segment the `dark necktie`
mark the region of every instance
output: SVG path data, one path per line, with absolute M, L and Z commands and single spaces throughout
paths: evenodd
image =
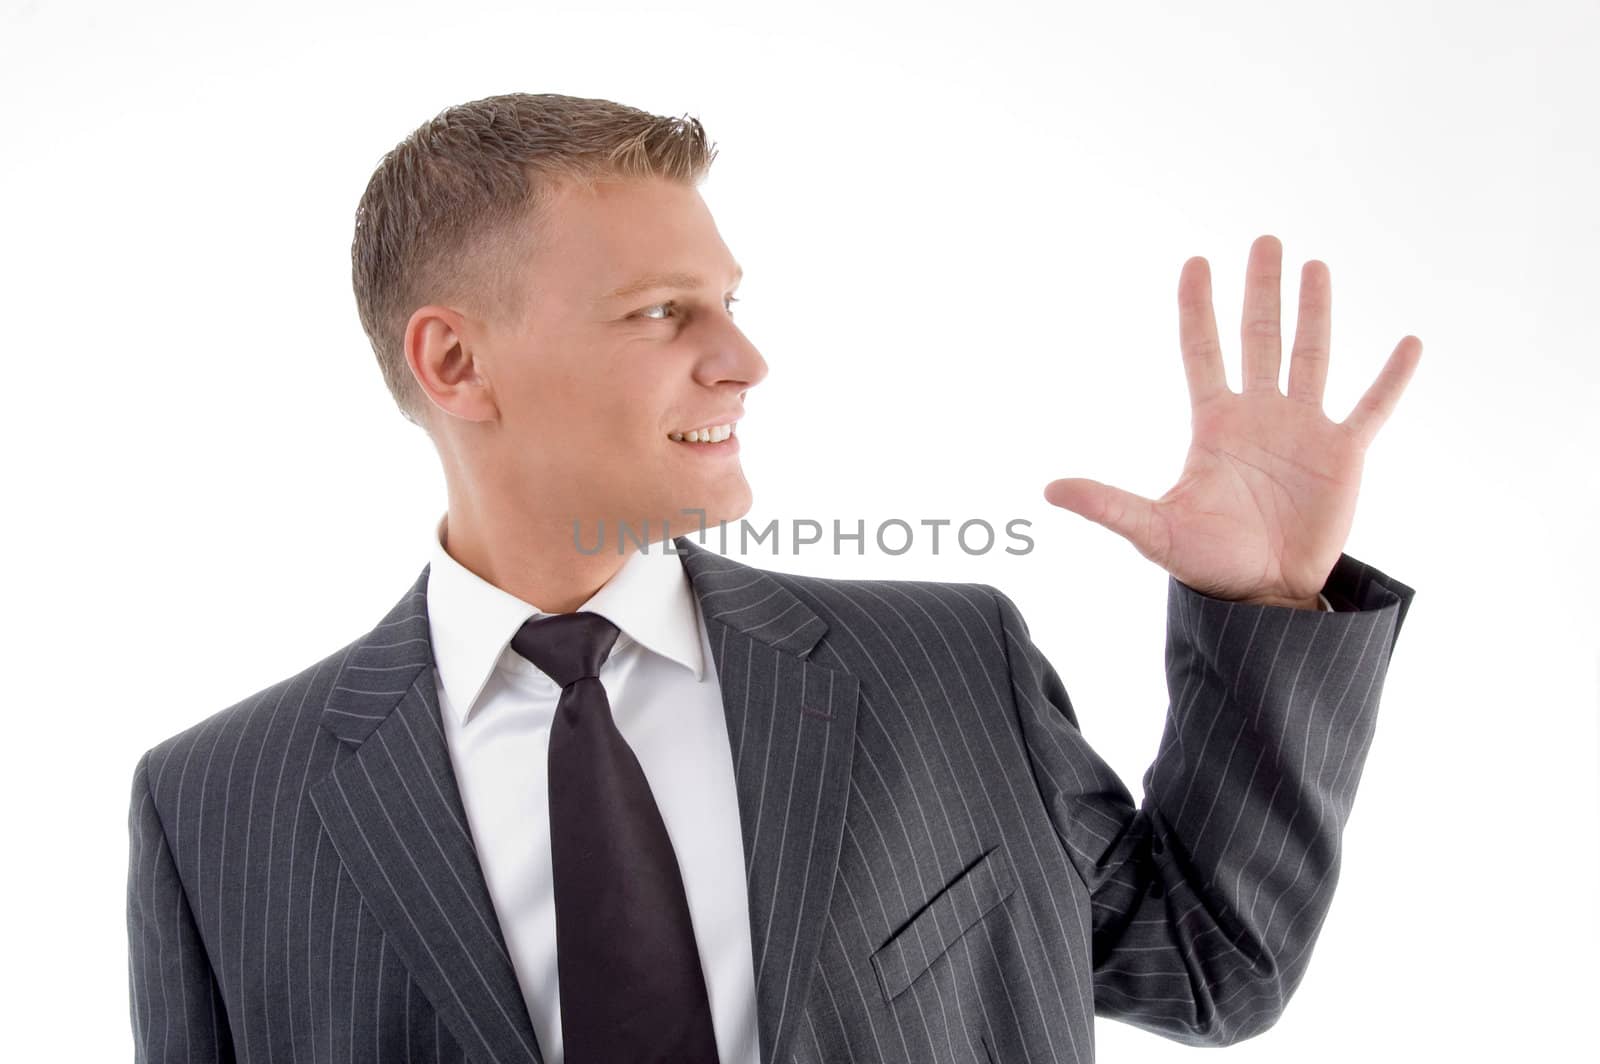
M 581 611 L 530 618 L 510 641 L 513 649 L 561 685 L 548 750 L 549 807 L 562 1035 L 567 1064 L 698 1064 L 718 1061 L 708 998 L 680 871 L 666 828 L 637 757 L 617 728 L 598 672 L 618 637 L 618 628 L 599 613 Z

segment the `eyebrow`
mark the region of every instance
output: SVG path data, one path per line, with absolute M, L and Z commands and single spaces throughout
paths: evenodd
M 600 302 L 606 302 L 637 295 L 651 290 L 664 289 L 684 290 L 700 287 L 706 283 L 704 279 L 698 275 L 689 272 L 678 271 L 647 275 L 615 289 L 600 297 Z M 742 266 L 736 266 L 734 277 L 734 285 L 738 284 L 744 274 Z

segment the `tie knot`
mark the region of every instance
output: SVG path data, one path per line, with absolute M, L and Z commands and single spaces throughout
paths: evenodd
M 523 624 L 511 641 L 512 648 L 548 675 L 563 689 L 585 677 L 597 677 L 600 668 L 620 634 L 619 629 L 605 617 L 588 610 L 533 618 Z

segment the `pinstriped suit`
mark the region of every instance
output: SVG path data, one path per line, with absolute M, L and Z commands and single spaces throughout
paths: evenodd
M 1336 613 L 1220 602 L 1169 578 L 1166 666 L 1171 702 L 1141 806 L 1083 738 L 1068 694 L 1010 599 L 986 584 L 826 579 L 764 571 L 675 539 L 705 617 L 727 714 L 745 848 L 763 1061 L 1092 1062 L 1094 1015 L 1113 1017 L 1192 1045 L 1223 1045 L 1262 1032 L 1278 1018 L 1303 975 L 1335 888 L 1342 835 L 1374 728 L 1383 680 L 1413 589 L 1344 554 L 1324 587 Z M 128 896 L 130 1011 L 139 1061 L 525 1062 L 542 1060 L 474 850 L 440 725 L 426 613 L 427 568 L 374 629 L 321 661 L 158 744 L 138 760 L 131 791 Z

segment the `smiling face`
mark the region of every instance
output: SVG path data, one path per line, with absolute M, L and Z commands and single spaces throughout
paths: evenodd
M 595 544 L 601 519 L 608 549 L 614 552 L 619 520 L 659 541 L 664 520 L 674 536 L 694 532 L 701 519 L 686 510 L 703 509 L 707 526 L 745 514 L 752 496 L 740 464 L 737 435 L 725 440 L 726 428 L 707 433 L 714 442 L 690 442 L 677 436 L 741 420 L 746 392 L 767 374 L 766 362 L 734 322 L 730 311 L 741 270 L 722 240 L 698 190 L 676 182 L 649 179 L 563 186 L 548 208 L 543 235 L 523 272 L 521 321 L 488 321 L 435 306 L 418 309 L 408 325 L 406 347 L 414 372 L 434 403 L 430 427 L 450 472 L 464 476 L 473 492 L 511 496 L 487 508 L 507 511 L 506 519 L 579 524 L 581 543 Z

